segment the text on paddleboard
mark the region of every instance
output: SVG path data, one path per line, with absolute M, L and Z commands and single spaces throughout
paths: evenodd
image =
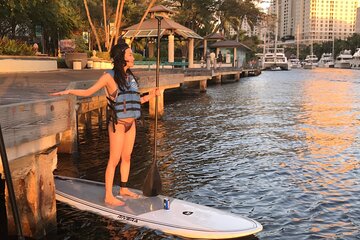
M 130 221 L 136 223 L 138 223 L 138 219 L 131 217 L 122 215 L 118 215 L 118 217 L 117 218 L 121 220 Z

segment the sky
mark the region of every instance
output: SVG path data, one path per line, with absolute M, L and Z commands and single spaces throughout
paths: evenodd
M 270 6 L 271 0 L 261 0 L 259 6 L 263 11 L 267 10 Z

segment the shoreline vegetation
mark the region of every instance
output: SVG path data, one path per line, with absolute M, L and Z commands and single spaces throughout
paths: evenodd
M 92 50 L 96 50 L 98 55 L 108 53 L 113 32 L 120 32 L 126 28 L 139 22 L 145 11 L 149 6 L 149 1 L 143 0 L 138 1 L 110 0 L 92 2 L 85 0 L 60 0 L 43 5 L 41 0 L 35 0 L 31 5 L 20 2 L 14 5 L 7 1 L 1 5 L 2 9 L 0 31 L 0 55 L 32 56 L 36 55 L 59 56 L 59 41 L 65 39 L 73 39 L 75 43 L 74 52 L 86 52 L 90 58 Z M 184 1 L 176 0 L 158 0 L 155 4 L 164 6 L 173 11 L 170 17 L 175 21 L 202 36 L 206 36 L 217 31 L 228 40 L 236 40 L 250 47 L 253 52 L 248 54 L 247 61 L 256 58 L 254 53 L 263 52 L 260 46 L 263 42 L 256 36 L 247 36 L 245 31 L 240 28 L 245 21 L 250 28 L 261 27 L 261 22 L 266 20 L 268 29 L 271 33 L 275 20 L 273 16 L 263 13 L 252 1 L 244 1 L 226 0 L 222 1 L 210 0 L 197 1 L 191 0 Z M 344 40 L 334 38 L 334 56 L 338 55 L 343 49 L 349 49 L 354 53 L 357 47 L 360 47 L 360 35 L 356 33 Z M 145 59 L 150 58 L 147 54 L 148 45 L 151 39 L 135 39 L 132 45 L 134 52 Z M 332 52 L 332 41 L 313 44 L 313 52 L 319 59 L 324 52 Z M 188 50 L 185 39 L 176 39 L 175 44 L 175 60 L 187 55 Z M 285 54 L 288 57 L 296 55 L 296 38 L 294 44 L 289 45 L 288 42 L 284 42 Z M 204 43 L 200 40 L 195 42 L 195 60 L 200 61 L 203 54 L 200 46 Z M 310 44 L 300 44 L 300 59 L 305 59 L 305 56 L 310 54 Z M 166 56 L 167 48 L 163 46 L 161 50 Z M 36 42 L 38 46 L 38 53 L 33 47 Z M 270 42 L 274 40 L 274 36 L 270 35 Z M 281 41 L 277 42 L 281 47 Z M 95 28 L 90 28 L 91 24 Z
M 0 38 L 4 37 L 25 41 L 31 46 L 37 44 L 41 53 L 50 56 L 59 56 L 59 40 L 72 39 L 76 42 L 76 52 L 83 52 L 95 50 L 99 53 L 108 52 L 111 47 L 110 40 L 113 32 L 119 32 L 132 25 L 139 23 L 145 11 L 149 6 L 149 1 L 143 0 L 138 1 L 110 0 L 97 1 L 77 0 L 64 0 L 54 1 L 48 4 L 44 4 L 39 0 L 35 0 L 32 5 L 21 2 L 14 5 L 9 2 L 2 3 L 2 12 L 0 20 L 3 24 L 0 27 Z M 220 32 L 225 38 L 239 41 L 252 48 L 254 53 L 259 42 L 256 38 L 246 36 L 240 28 L 242 22 L 247 21 L 253 28 L 261 18 L 262 14 L 253 2 L 228 0 L 220 2 L 213 0 L 194 1 L 166 0 L 159 0 L 154 3 L 158 6 L 162 5 L 174 12 L 169 16 L 178 23 L 192 30 L 201 36 L 206 36 L 213 32 Z M 175 42 L 175 58 L 181 59 L 183 56 L 187 56 L 187 48 L 185 39 L 178 38 Z M 147 47 L 149 39 L 135 39 L 132 45 L 136 53 L 143 54 Z M 201 59 L 202 53 L 200 49 L 193 57 Z M 238 29 L 235 35 L 230 35 L 230 26 L 234 29 Z M 202 44 L 202 40 L 195 42 L 195 49 Z M 244 11 L 234 11 L 234 9 L 243 9 Z M 145 55 L 146 58 L 152 57 Z

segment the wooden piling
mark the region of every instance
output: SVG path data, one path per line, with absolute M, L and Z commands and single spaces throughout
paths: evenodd
M 164 99 L 163 92 L 164 94 L 164 89 L 160 89 L 161 92 L 161 96 L 158 96 L 158 108 L 157 106 L 158 112 L 158 117 L 160 120 L 163 116 L 164 114 Z M 155 118 L 155 98 L 151 98 L 149 102 L 149 115 L 151 118 Z
M 207 80 L 202 80 L 200 81 L 199 82 L 200 88 L 200 92 L 206 92 L 207 90 Z
M 53 175 L 53 171 L 56 167 L 57 159 L 57 146 L 60 142 L 61 133 L 71 128 L 75 103 L 71 97 L 62 97 L 62 98 L 28 102 L 0 106 L 0 121 L 2 124 L 5 144 L 14 187 L 15 194 L 19 212 L 23 235 L 27 237 L 36 238 L 42 238 L 48 233 L 56 228 L 56 210 L 55 191 Z M 6 203 L 9 235 L 16 235 L 16 229 L 12 212 L 10 206 L 9 196 L 6 191 Z M 2 172 L 2 165 L 0 165 L 0 172 Z

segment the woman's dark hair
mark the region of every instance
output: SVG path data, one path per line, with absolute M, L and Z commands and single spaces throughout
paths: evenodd
M 120 40 L 119 43 L 113 46 L 110 52 L 110 56 L 113 60 L 114 68 L 113 66 L 114 74 L 114 79 L 118 86 L 120 90 L 125 90 L 129 87 L 127 81 L 126 82 L 127 76 L 127 74 L 131 74 L 137 82 L 137 79 L 133 74 L 129 68 L 126 73 L 124 70 L 125 65 L 126 67 L 125 55 L 125 51 L 130 47 L 122 40 Z

